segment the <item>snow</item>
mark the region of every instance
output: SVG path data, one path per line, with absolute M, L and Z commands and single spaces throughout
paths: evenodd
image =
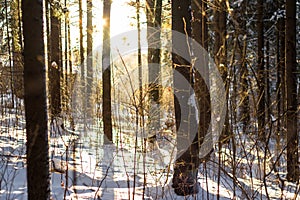
M 76 153 L 77 158 L 74 166 L 74 161 L 70 158 L 68 163 L 57 156 L 52 159 L 57 167 L 62 167 L 64 173 L 60 173 L 56 170 L 52 170 L 51 177 L 52 195 L 53 199 L 63 199 L 65 190 L 67 189 L 66 199 L 102 199 L 129 199 L 129 194 L 132 199 L 133 190 L 135 190 L 135 199 L 142 199 L 143 191 L 143 153 L 137 154 L 135 161 L 133 157 L 134 151 L 126 147 L 118 148 L 114 145 L 103 145 L 98 149 L 101 151 L 98 159 L 84 148 Z M 162 166 L 170 164 L 170 158 L 167 150 L 161 149 L 158 144 L 146 159 L 145 166 L 147 185 L 144 199 L 193 199 L 193 197 L 187 198 L 176 196 L 171 186 L 172 170 L 172 165 L 169 172 Z M 27 199 L 26 180 L 26 166 L 24 156 L 17 153 L 17 145 L 5 144 L 1 143 L 2 152 L 6 149 L 5 155 L 9 155 L 12 157 L 5 159 L 4 155 L 1 159 L 7 163 L 2 162 L 1 169 L 2 180 L 0 194 L 0 199 Z M 206 199 L 208 193 L 211 199 L 215 199 L 219 189 L 220 199 L 234 199 L 233 190 L 229 190 L 232 186 L 231 173 L 227 177 L 222 174 L 222 180 L 218 190 L 216 178 L 216 173 L 213 166 L 207 166 L 211 169 L 207 174 L 203 173 L 203 169 L 199 169 L 198 181 L 201 189 L 198 195 L 198 199 Z M 265 200 L 266 196 L 266 190 L 261 180 L 249 176 L 247 169 L 238 176 L 239 184 L 245 188 L 249 195 L 253 195 L 253 191 L 262 195 Z M 271 199 L 277 199 L 281 196 L 281 191 L 278 185 L 268 181 L 268 194 Z M 285 199 L 293 199 L 294 193 L 286 190 L 282 194 Z M 65 185 L 67 166 L 68 164 L 68 186 Z M 248 161 L 242 157 L 239 161 L 245 165 Z M 236 192 L 241 194 L 235 199 L 243 199 L 243 192 Z M 223 155 L 231 154 L 228 149 L 224 149 Z M 77 182 L 73 185 L 74 175 L 77 177 Z M 253 167 L 257 164 L 255 158 L 252 163 Z M 212 159 L 216 159 L 219 155 L 215 153 Z M 133 170 L 134 163 L 136 163 L 135 173 Z M 134 188 L 133 183 L 134 177 L 136 181 Z M 223 158 L 228 161 L 231 158 Z
M 173 165 L 176 155 L 175 135 L 170 127 L 165 127 L 158 134 L 154 143 L 147 142 L 147 151 L 143 152 L 144 138 L 141 133 L 135 132 L 133 124 L 123 123 L 116 123 L 116 127 L 121 125 L 123 129 L 115 129 L 115 144 L 103 145 L 103 134 L 99 131 L 99 124 L 88 127 L 87 132 L 83 134 L 79 125 L 73 133 L 67 126 L 63 129 L 60 125 L 64 120 L 57 120 L 57 124 L 50 126 L 51 135 L 49 151 L 51 171 L 51 198 L 59 200 L 64 199 L 100 199 L 104 200 L 119 199 L 133 199 L 133 192 L 135 200 L 144 199 L 174 199 L 178 200 L 189 199 L 216 199 L 218 194 L 221 200 L 230 199 L 286 199 L 300 199 L 297 194 L 299 190 L 299 185 L 287 182 L 285 178 L 284 159 L 279 159 L 283 166 L 279 166 L 276 173 L 273 166 L 279 153 L 275 154 L 266 153 L 263 148 L 258 148 L 257 142 L 249 135 L 243 135 L 236 138 L 237 147 L 235 161 L 233 157 L 234 152 L 228 143 L 220 149 L 216 146 L 208 162 L 200 164 L 198 174 L 198 183 L 201 189 L 197 195 L 182 197 L 176 195 L 172 186 Z M 25 124 L 23 114 L 11 111 L 9 115 L 3 116 L 0 121 L 0 199 L 27 199 L 25 135 Z M 270 149 L 274 152 L 276 144 L 275 140 L 270 139 Z M 128 112 L 120 113 L 120 119 L 126 119 Z M 172 115 L 165 113 L 163 120 L 167 121 Z M 219 169 L 218 161 L 220 157 L 222 161 Z M 137 142 L 138 146 L 135 146 L 135 136 L 137 136 Z M 73 151 L 74 142 L 77 148 Z M 282 188 L 282 179 L 285 183 Z M 267 163 L 263 165 L 264 158 Z M 13 126 L 7 126 L 8 122 Z M 62 134 L 54 134 L 58 131 Z M 268 175 L 263 179 L 264 174 Z

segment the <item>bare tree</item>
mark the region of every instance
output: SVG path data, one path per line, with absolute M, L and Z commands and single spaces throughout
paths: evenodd
M 176 160 L 174 168 L 173 183 L 173 187 L 177 195 L 185 196 L 186 195 L 195 194 L 199 192 L 199 187 L 197 181 L 197 177 L 199 162 L 199 152 L 198 137 L 195 137 L 194 131 L 198 132 L 196 125 L 197 123 L 195 109 L 188 103 L 192 93 L 191 89 L 183 84 L 180 77 L 184 77 L 192 87 L 194 86 L 193 71 L 190 61 L 185 59 L 190 58 L 190 53 L 191 51 L 189 43 L 186 39 L 182 40 L 178 38 L 173 33 L 172 38 L 172 52 L 178 52 L 172 54 L 173 67 L 177 73 L 174 73 L 173 81 L 174 87 L 174 99 L 177 136 L 177 147 L 181 150 L 180 144 L 191 144 L 185 152 L 180 155 Z M 191 9 L 190 11 L 191 1 L 173 0 L 172 3 L 172 30 L 177 31 L 188 36 L 191 36 Z M 181 102 L 179 105 L 179 101 L 178 96 Z M 183 110 L 187 112 L 180 112 Z
M 226 93 L 226 97 L 228 100 L 229 89 L 228 81 L 227 76 L 228 72 L 227 63 L 227 55 L 226 34 L 226 25 L 227 19 L 226 6 L 226 2 L 224 1 L 220 1 L 216 0 L 215 2 L 214 13 L 214 30 L 215 34 L 214 47 L 214 61 L 220 72 L 225 85 Z M 224 128 L 223 127 L 222 135 L 223 139 L 227 140 L 229 135 L 229 121 L 228 112 L 226 112 Z M 227 109 L 228 111 L 228 101 L 226 103 Z
M 263 23 L 264 15 L 264 1 L 262 0 L 257 0 L 257 60 L 258 82 L 258 97 L 257 106 L 258 104 L 257 110 L 258 130 L 258 134 L 259 138 L 261 141 L 265 141 L 265 82 L 264 51 L 264 21 Z
M 160 30 L 161 24 L 162 0 L 147 0 L 146 5 L 147 10 L 146 15 L 147 13 L 147 37 L 148 43 L 151 47 L 148 47 L 148 71 L 149 89 L 150 97 L 149 95 L 150 101 L 149 115 L 151 131 L 155 132 L 159 131 L 160 123 L 160 106 L 159 108 L 160 100 L 160 85 L 161 80 L 160 53 L 161 53 L 160 48 L 161 44 L 160 40 L 161 32 Z M 157 103 L 155 110 L 151 103 Z M 156 47 L 154 49 L 151 45 Z
M 27 172 L 28 194 L 28 199 L 41 199 L 45 200 L 50 198 L 50 189 L 49 184 L 50 180 L 49 173 L 48 137 L 46 93 L 46 80 L 45 71 L 44 48 L 43 21 L 43 1 L 23 0 L 22 3 L 22 16 L 24 40 L 24 75 L 25 97 L 26 134 L 27 140 Z
M 12 51 L 12 55 L 13 67 L 11 68 L 12 84 L 11 83 L 12 90 L 14 94 L 15 95 L 20 98 L 24 98 L 23 76 L 23 58 L 22 54 L 23 48 L 21 20 L 21 16 L 20 1 L 18 0 L 14 0 L 10 2 L 11 19 L 10 17 L 11 32 L 12 38 L 11 36 L 12 43 L 11 47 Z
M 277 28 L 276 45 L 277 52 L 276 53 L 277 77 L 276 85 L 277 91 L 277 133 L 278 133 L 276 137 L 277 143 L 277 149 L 279 154 L 281 147 L 280 139 L 283 135 L 282 133 L 284 129 L 282 128 L 285 126 L 284 119 L 283 119 L 285 115 L 283 115 L 284 111 L 284 107 L 285 101 L 282 97 L 285 97 L 285 77 L 284 73 L 285 57 L 285 21 L 283 17 L 280 17 L 277 22 L 276 27 Z M 277 9 L 282 9 L 280 8 L 284 5 L 283 4 L 282 0 L 277 1 Z
M 104 0 L 103 5 L 103 17 L 106 21 L 106 25 L 103 29 L 103 44 L 102 61 L 103 73 L 102 77 L 103 83 L 103 115 L 104 133 L 106 137 L 109 141 L 104 141 L 107 142 L 112 141 L 112 121 L 111 100 L 111 81 L 110 60 L 110 18 L 111 4 L 111 0 Z
M 287 136 L 287 179 L 294 182 L 299 181 L 299 177 L 300 173 L 299 169 L 298 144 L 297 119 L 297 82 L 296 73 L 297 69 L 296 54 L 296 1 L 286 1 L 286 18 L 285 31 L 286 35 L 285 42 L 285 74 L 286 88 L 287 114 L 286 118 Z
M 85 102 L 89 105 L 86 105 L 87 109 L 87 118 L 89 118 L 92 116 L 93 112 L 91 104 L 92 102 L 92 96 L 93 76 L 93 30 L 93 11 L 92 13 L 93 5 L 93 1 L 91 0 L 87 0 L 87 77 L 86 84 L 87 82 L 86 93 L 86 100 Z
M 56 116 L 61 112 L 61 94 L 60 82 L 62 66 L 61 45 L 61 22 L 59 16 L 58 10 L 59 6 L 58 4 L 55 4 L 50 7 L 50 16 L 51 23 L 50 28 L 51 28 L 49 44 L 50 48 L 50 52 L 49 59 L 50 57 L 49 70 L 49 85 L 50 101 L 51 119 Z
M 195 71 L 195 81 L 194 86 L 195 94 L 197 99 L 198 107 L 199 120 L 198 133 L 199 144 L 200 146 L 203 142 L 208 130 L 211 117 L 210 102 L 210 96 L 207 83 L 206 84 L 202 76 L 204 75 L 208 77 L 208 67 L 203 72 L 207 73 L 207 74 L 201 74 L 197 71 Z M 207 6 L 205 1 L 201 0 L 193 0 L 192 3 L 192 9 L 194 17 L 192 23 L 192 36 L 207 52 L 208 48 L 208 33 L 207 20 L 205 15 L 203 15 Z M 203 68 L 208 66 L 200 66 Z M 206 158 L 203 160 L 207 160 L 207 156 Z

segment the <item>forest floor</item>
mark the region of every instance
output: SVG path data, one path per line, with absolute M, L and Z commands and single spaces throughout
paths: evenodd
M 162 136 L 153 144 L 147 143 L 147 153 L 143 151 L 143 138 L 137 136 L 137 143 L 133 142 L 135 137 L 134 132 L 125 129 L 127 128 L 115 130 L 114 144 L 104 144 L 103 134 L 99 131 L 100 124 L 87 128 L 83 134 L 70 131 L 66 128 L 62 128 L 60 124 L 52 124 L 50 130 L 51 134 L 50 139 L 51 191 L 52 199 L 101 199 L 105 200 L 118 199 L 135 199 L 217 199 L 218 194 L 220 200 L 231 199 L 300 199 L 298 195 L 300 189 L 299 184 L 290 183 L 284 180 L 285 175 L 284 171 L 285 167 L 284 160 L 264 151 L 250 136 L 238 137 L 238 143 L 235 155 L 230 144 L 224 145 L 219 151 L 215 150 L 211 155 L 209 160 L 199 166 L 198 179 L 200 190 L 198 195 L 182 197 L 176 195 L 172 186 L 173 165 L 176 153 L 174 146 L 174 135 Z M 2 116 L 0 126 L 0 199 L 27 199 L 25 135 L 25 121 L 23 117 L 23 112 L 10 112 L 6 109 L 6 114 Z M 281 163 L 278 167 L 274 168 L 274 162 Z M 271 139 L 270 146 L 275 148 L 275 144 Z

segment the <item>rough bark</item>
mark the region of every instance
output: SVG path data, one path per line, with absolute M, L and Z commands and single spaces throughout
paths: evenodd
M 214 19 L 214 30 L 215 34 L 214 49 L 214 59 L 215 63 L 219 70 L 225 85 L 226 93 L 226 99 L 228 99 L 229 92 L 229 88 L 227 76 L 228 72 L 227 63 L 227 54 L 226 33 L 226 23 L 227 19 L 226 6 L 225 1 L 220 1 L 216 0 L 215 2 Z M 221 143 L 228 140 L 229 134 L 230 136 L 229 129 L 229 120 L 228 111 L 226 111 L 224 126 L 220 139 Z M 226 110 L 228 110 L 228 101 L 226 101 Z
M 55 13 L 54 7 L 50 8 L 51 21 L 50 30 L 50 39 L 49 43 L 50 49 L 49 61 L 50 59 L 49 68 L 49 84 L 50 102 L 51 118 L 58 116 L 58 115 L 61 111 L 61 87 L 60 83 L 61 73 L 62 62 L 61 55 L 61 43 L 60 39 L 61 33 L 61 22 L 57 15 L 57 13 Z
M 27 152 L 27 175 L 28 195 L 28 199 L 36 199 L 45 200 L 50 198 L 49 175 L 48 135 L 47 120 L 46 88 L 44 51 L 43 20 L 43 1 L 35 0 L 22 0 L 22 16 L 24 40 L 24 79 L 26 130 L 27 144 L 26 142 Z
M 299 161 L 298 152 L 298 143 L 297 120 L 297 80 L 296 73 L 297 69 L 296 54 L 296 1 L 286 1 L 286 18 L 285 31 L 286 35 L 285 42 L 285 63 L 286 91 L 287 113 L 286 119 L 287 135 L 287 180 L 295 182 L 299 181 L 299 168 L 298 159 Z
M 199 152 L 198 137 L 195 137 L 196 134 L 192 131 L 198 131 L 196 125 L 197 123 L 195 115 L 195 110 L 189 104 L 189 99 L 192 93 L 189 88 L 183 85 L 179 80 L 183 77 L 187 80 L 192 87 L 194 86 L 193 76 L 190 62 L 178 55 L 183 55 L 187 58 L 191 56 L 189 53 L 191 50 L 186 40 L 180 40 L 172 35 L 172 52 L 178 52 L 178 54 L 173 53 L 172 56 L 173 66 L 177 73 L 174 74 L 174 80 L 173 78 L 175 98 L 174 96 L 176 125 L 177 131 L 177 144 L 180 151 L 180 144 L 191 144 L 185 152 L 177 158 L 174 168 L 173 183 L 172 187 L 175 189 L 175 193 L 182 196 L 199 193 L 199 186 L 197 182 L 197 175 L 199 163 Z M 191 1 L 173 0 L 172 3 L 172 30 L 180 32 L 189 36 L 191 36 L 191 9 L 190 11 Z M 179 104 L 178 98 L 179 96 L 182 104 Z M 181 110 L 190 111 L 188 112 L 181 112 Z
M 103 5 L 103 17 L 106 21 L 106 25 L 103 29 L 103 48 L 102 57 L 103 77 L 102 76 L 103 84 L 103 115 L 104 133 L 108 141 L 105 140 L 105 142 L 109 142 L 112 141 L 112 133 L 111 102 L 111 81 L 110 60 L 110 18 L 111 4 L 111 0 L 104 0 Z
M 160 126 L 160 90 L 159 90 L 161 82 L 160 55 L 160 48 L 161 44 L 160 39 L 161 31 L 159 30 L 161 26 L 162 0 L 147 0 L 147 38 L 149 46 L 148 49 L 148 65 L 149 95 L 150 102 L 149 109 L 149 114 L 151 132 L 152 130 L 155 134 L 159 130 Z M 154 103 L 158 106 L 153 106 Z M 157 48 L 153 48 L 154 45 Z
M 93 116 L 92 101 L 94 100 L 92 100 L 93 76 L 93 14 L 92 10 L 93 6 L 92 0 L 87 0 L 87 76 L 86 81 L 87 85 L 86 90 L 87 97 L 86 101 L 87 105 L 86 104 L 87 110 L 87 117 L 88 119 L 92 117 Z
M 258 87 L 257 113 L 258 129 L 258 136 L 261 141 L 265 141 L 265 72 L 264 53 L 264 24 L 263 20 L 264 18 L 263 14 L 264 10 L 264 1 L 262 0 L 258 0 L 257 3 L 257 65 Z
M 196 71 L 195 74 L 195 84 L 194 84 L 196 99 L 197 97 L 198 109 L 199 120 L 198 129 L 198 134 L 199 144 L 200 146 L 203 142 L 208 130 L 211 118 L 210 107 L 210 97 L 208 87 L 205 82 L 201 74 Z M 207 19 L 205 14 L 204 14 L 207 6 L 205 1 L 201 0 L 193 0 L 192 3 L 193 20 L 192 23 L 192 36 L 207 52 L 208 48 L 208 34 Z M 204 75 L 208 78 L 208 74 Z M 203 70 L 208 73 L 208 70 Z M 203 160 L 205 160 L 209 157 L 207 157 Z M 200 67 L 205 67 L 204 65 Z
M 276 36 L 276 56 L 277 74 L 277 78 L 276 83 L 277 93 L 276 97 L 277 101 L 277 125 L 276 144 L 276 148 L 277 154 L 279 154 L 281 150 L 281 144 L 280 140 L 284 129 L 283 126 L 285 125 L 284 120 L 284 108 L 285 86 L 284 70 L 285 60 L 285 36 L 284 32 L 285 26 L 284 18 L 282 17 L 278 19 L 276 26 L 277 33 Z M 282 1 L 278 1 L 277 4 L 277 9 L 281 8 L 283 3 Z

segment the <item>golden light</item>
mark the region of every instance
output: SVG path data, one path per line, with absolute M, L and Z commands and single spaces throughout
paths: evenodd
M 101 21 L 101 26 L 103 27 L 107 26 L 107 19 L 102 18 Z

